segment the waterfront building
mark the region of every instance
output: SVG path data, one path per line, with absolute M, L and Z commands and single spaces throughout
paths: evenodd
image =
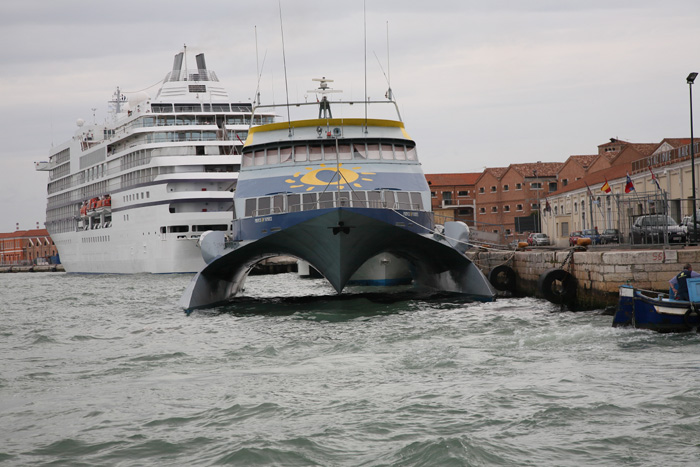
M 47 264 L 51 262 L 51 257 L 57 256 L 57 250 L 46 229 L 33 229 L 31 230 L 19 230 L 9 233 L 0 233 L 0 265 L 6 266 L 12 265 Z
M 475 207 L 475 181 L 480 177 L 481 173 L 457 173 L 455 174 L 425 174 L 426 178 L 430 187 L 432 209 L 436 218 L 436 222 L 441 223 L 445 220 L 456 220 L 464 222 L 471 227 L 476 227 Z

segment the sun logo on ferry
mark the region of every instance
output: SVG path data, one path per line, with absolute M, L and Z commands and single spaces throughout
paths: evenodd
M 351 187 L 362 188 L 361 181 L 373 181 L 372 178 L 365 177 L 376 173 L 366 172 L 358 172 L 362 167 L 343 168 L 341 164 L 330 166 L 326 166 L 326 164 L 321 164 L 320 168 L 306 167 L 306 173 L 300 171 L 295 173 L 292 178 L 285 180 L 290 186 L 290 188 L 299 188 L 306 187 L 306 191 L 312 191 L 317 187 L 336 186 L 340 189 L 344 189 L 346 185 L 353 185 Z

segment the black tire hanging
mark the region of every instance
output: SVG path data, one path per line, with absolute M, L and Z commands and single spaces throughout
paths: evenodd
M 563 269 L 550 269 L 541 274 L 538 280 L 538 289 L 544 298 L 553 303 L 558 304 L 572 304 L 576 297 L 577 282 L 575 277 Z
M 500 265 L 490 271 L 488 278 L 490 282 L 497 290 L 514 292 L 516 287 L 516 274 L 514 270 L 508 266 L 504 265 Z

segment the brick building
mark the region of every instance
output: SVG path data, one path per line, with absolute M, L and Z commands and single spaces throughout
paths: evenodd
M 475 220 L 475 200 L 474 193 L 476 180 L 480 177 L 481 173 L 462 173 L 460 174 L 427 174 L 425 175 L 431 190 L 431 205 L 436 218 L 436 222 L 441 223 L 447 220 L 458 220 L 464 222 L 470 226 L 474 226 Z
M 0 265 L 26 265 L 46 262 L 50 262 L 50 257 L 57 255 L 57 250 L 46 229 L 35 229 L 31 230 L 20 230 L 10 233 L 0 233 Z

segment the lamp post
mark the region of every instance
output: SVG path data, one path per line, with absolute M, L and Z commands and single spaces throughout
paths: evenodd
M 686 79 L 689 86 L 690 106 L 690 126 L 691 142 L 690 146 L 691 156 L 691 165 L 692 187 L 692 198 L 693 220 L 693 236 L 692 240 L 693 242 L 697 241 L 697 224 L 696 191 L 695 168 L 694 142 L 693 125 L 692 98 L 692 86 L 698 74 L 697 72 L 691 72 Z

